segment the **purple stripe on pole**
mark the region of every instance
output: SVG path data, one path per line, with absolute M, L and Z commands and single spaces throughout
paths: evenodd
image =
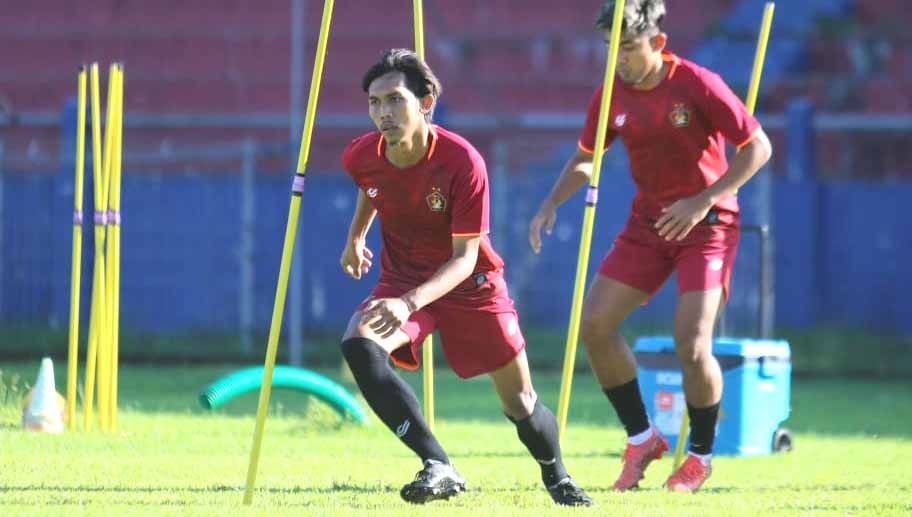
M 74 211 L 73 214 L 73 224 L 76 225 L 81 225 L 83 222 L 83 213 L 80 211 Z
M 598 202 L 598 191 L 597 187 L 590 186 L 587 192 L 586 199 L 586 203 L 594 205 Z
M 119 211 L 109 210 L 107 214 L 108 223 L 116 225 L 120 225 L 121 221 L 121 215 Z
M 292 192 L 297 193 L 303 193 L 304 189 L 305 180 L 305 176 L 296 174 L 293 181 Z
M 99 224 L 103 225 L 107 224 L 107 211 L 94 211 L 94 222 L 97 226 Z

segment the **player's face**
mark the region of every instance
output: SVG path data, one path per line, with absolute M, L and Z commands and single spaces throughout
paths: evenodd
M 410 137 L 419 130 L 424 120 L 424 116 L 421 110 L 421 101 L 406 87 L 405 76 L 400 72 L 390 72 L 374 80 L 370 85 L 368 90 L 369 100 L 369 115 L 386 140 L 392 145 Z
M 617 72 L 618 77 L 625 83 L 629 85 L 635 85 L 641 83 L 653 69 L 656 62 L 660 62 L 662 47 L 655 44 L 657 38 L 644 35 L 629 37 L 622 37 L 618 51 Z M 610 31 L 605 31 L 605 39 L 608 43 L 610 36 Z

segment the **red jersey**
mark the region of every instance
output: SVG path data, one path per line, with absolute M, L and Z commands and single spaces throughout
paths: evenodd
M 633 213 L 652 219 L 659 218 L 662 209 L 680 199 L 698 194 L 727 172 L 728 165 L 725 153 L 725 139 L 739 147 L 749 142 L 760 127 L 756 119 L 748 113 L 744 105 L 718 75 L 693 63 L 666 52 L 662 58 L 670 64 L 667 77 L 652 90 L 637 90 L 615 78 L 605 146 L 609 145 L 619 134 L 629 155 L 631 173 L 638 190 L 633 205 Z M 600 86 L 590 101 L 586 122 L 579 141 L 580 148 L 590 154 L 594 149 L 602 91 Z M 717 201 L 715 208 L 735 212 L 739 210 L 735 195 Z
M 482 236 L 477 261 L 472 275 L 503 269 L 503 261 L 494 250 L 489 239 L 489 203 L 488 180 L 484 160 L 471 144 L 458 135 L 438 126 L 432 126 L 427 153 L 417 164 L 404 169 L 394 167 L 385 156 L 385 142 L 380 132 L 371 132 L 352 141 L 345 149 L 342 159 L 344 167 L 378 212 L 383 243 L 380 281 L 418 285 L 431 277 L 453 255 L 452 236 Z M 452 292 L 458 295 L 464 286 L 459 286 Z

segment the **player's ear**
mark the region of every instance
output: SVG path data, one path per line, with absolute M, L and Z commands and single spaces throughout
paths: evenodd
M 651 38 L 651 45 L 654 51 L 659 52 L 663 51 L 667 44 L 668 38 L 667 34 L 663 32 L 660 32 Z
M 429 94 L 419 99 L 419 104 L 421 113 L 424 114 L 430 113 L 433 108 L 434 102 L 435 101 L 434 96 Z

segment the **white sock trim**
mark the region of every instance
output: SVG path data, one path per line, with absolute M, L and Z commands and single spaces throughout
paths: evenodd
M 654 432 L 651 424 L 650 427 L 646 430 L 633 436 L 628 437 L 628 443 L 632 445 L 641 445 L 647 441 L 652 437 Z
M 695 457 L 699 459 L 702 465 L 707 466 L 711 463 L 712 454 L 701 455 L 693 452 L 688 452 L 688 455 Z

